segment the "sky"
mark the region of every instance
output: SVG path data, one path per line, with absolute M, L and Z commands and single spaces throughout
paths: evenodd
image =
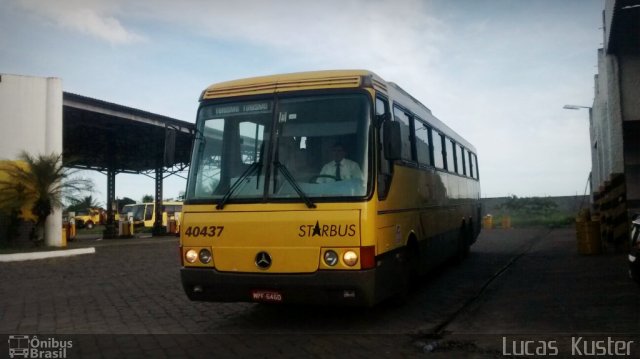
M 602 20 L 603 0 L 276 0 L 265 1 L 255 0 L 153 0 L 137 1 L 115 0 L 0 0 L 0 73 L 62 78 L 64 91 L 153 112 L 194 123 L 200 92 L 212 83 L 271 74 L 330 69 L 368 69 L 396 83 L 432 110 L 433 114 L 473 144 L 477 149 L 483 197 L 514 196 L 551 196 L 583 194 L 591 166 L 587 110 L 564 110 L 563 104 L 592 106 L 594 95 L 594 76 L 597 72 L 597 49 L 602 47 Z M 146 176 L 119 174 L 116 178 L 116 196 L 140 200 L 144 194 L 154 194 L 154 181 Z M 164 198 L 176 197 L 184 190 L 185 180 L 174 175 L 164 181 Z M 96 181 L 96 195 L 103 205 L 106 201 L 106 175 L 95 172 L 85 174 Z

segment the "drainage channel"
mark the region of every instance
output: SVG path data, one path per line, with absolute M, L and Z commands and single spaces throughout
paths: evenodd
M 440 323 L 432 329 L 430 333 L 421 335 L 421 338 L 415 340 L 414 345 L 419 348 L 425 353 L 433 352 L 437 350 L 442 342 L 446 337 L 446 328 L 474 303 L 480 299 L 484 295 L 491 284 L 493 283 L 521 258 L 525 255 L 542 239 L 549 235 L 552 231 L 548 231 L 532 238 L 530 242 L 522 251 L 512 258 L 502 267 L 491 276 L 481 287 L 476 294 L 466 300 L 463 305 L 451 314 Z

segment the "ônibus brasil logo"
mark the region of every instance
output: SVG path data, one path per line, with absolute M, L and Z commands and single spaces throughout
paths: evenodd
M 71 349 L 73 346 L 72 340 L 60 340 L 53 338 L 49 338 L 41 339 L 36 336 L 22 335 L 10 335 L 8 340 L 9 358 L 66 358 L 67 356 L 67 349 Z

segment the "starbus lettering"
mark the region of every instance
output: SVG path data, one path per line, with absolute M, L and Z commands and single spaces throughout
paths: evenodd
M 313 237 L 317 236 L 322 237 L 351 237 L 355 236 L 356 232 L 356 224 L 327 224 L 321 225 L 318 220 L 315 225 L 311 224 L 307 225 L 301 225 L 299 228 L 299 237 L 303 238 L 306 237 Z

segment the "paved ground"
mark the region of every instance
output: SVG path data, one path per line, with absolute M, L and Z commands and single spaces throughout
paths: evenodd
M 432 357 L 439 358 L 477 354 L 482 357 L 492 354 L 513 354 L 522 353 L 523 343 L 534 341 L 529 349 L 534 353 L 536 348 L 548 354 L 553 354 L 548 345 L 555 346 L 559 357 L 577 357 L 591 353 L 601 357 L 629 357 L 640 358 L 640 288 L 627 278 L 626 254 L 607 253 L 597 256 L 580 256 L 575 249 L 575 232 L 569 228 L 551 232 L 538 241 L 533 241 L 531 247 L 488 286 L 478 299 L 471 302 L 445 329 L 446 334 L 441 346 Z M 628 349 L 616 351 L 614 342 L 633 341 Z
M 127 240 L 82 241 L 71 246 L 96 245 L 96 254 L 75 257 L 0 264 L 0 334 L 0 356 L 7 352 L 8 335 L 37 335 L 42 340 L 73 340 L 74 346 L 66 351 L 66 357 L 203 357 L 207 354 L 217 357 L 300 357 L 374 357 L 421 356 L 426 343 L 439 345 L 430 357 L 503 357 L 503 336 L 511 343 L 519 343 L 516 338 L 536 338 L 588 334 L 594 337 L 612 335 L 636 338 L 633 354 L 640 354 L 640 290 L 626 278 L 623 254 L 582 257 L 576 254 L 572 229 L 555 230 L 531 229 L 485 231 L 474 246 L 470 257 L 460 265 L 448 265 L 429 276 L 404 305 L 385 303 L 373 309 L 351 309 L 299 306 L 276 306 L 241 303 L 196 303 L 188 301 L 180 286 L 178 242 L 176 237 Z

